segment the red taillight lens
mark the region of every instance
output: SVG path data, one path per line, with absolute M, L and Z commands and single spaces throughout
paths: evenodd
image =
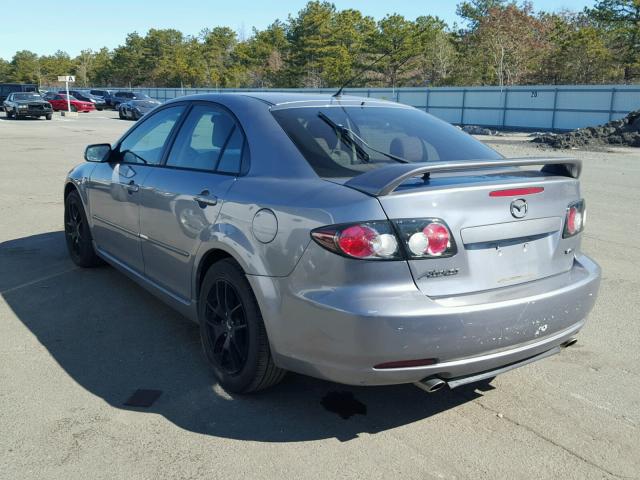
M 439 255 L 446 251 L 449 244 L 449 231 L 444 225 L 437 223 L 431 223 L 423 229 L 423 234 L 427 237 L 428 245 L 426 252 L 431 255 Z
M 401 239 L 405 242 L 407 252 L 410 257 L 416 259 L 420 258 L 449 257 L 455 255 L 457 252 L 456 244 L 447 225 L 441 219 L 402 219 L 394 222 L 400 234 Z
M 331 251 L 347 257 L 370 260 L 397 260 L 402 258 L 398 246 L 397 238 L 389 221 L 375 221 L 348 225 L 339 225 L 319 228 L 311 232 L 311 236 L 318 244 Z
M 584 199 L 580 201 L 570 204 L 567 209 L 564 229 L 563 234 L 563 238 L 571 237 L 579 233 L 583 230 L 585 221 L 586 212 Z
M 342 251 L 348 255 L 359 258 L 363 258 L 368 257 L 374 254 L 373 242 L 379 233 L 368 226 L 354 225 L 340 232 L 338 236 L 338 244 Z
M 375 369 L 386 369 L 403 368 L 407 368 L 425 366 L 433 365 L 439 362 L 434 358 L 429 358 L 427 359 L 406 360 L 400 361 L 396 361 L 388 362 L 380 364 L 374 366 Z

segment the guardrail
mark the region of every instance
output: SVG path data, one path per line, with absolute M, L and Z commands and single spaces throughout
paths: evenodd
M 631 111 L 640 109 L 640 85 L 556 86 L 543 85 L 539 86 L 489 87 L 455 87 L 386 89 L 382 88 L 345 88 L 345 94 L 392 100 L 419 108 L 451 123 L 462 125 L 476 125 L 501 129 L 538 130 L 566 130 L 602 124 L 625 116 Z M 163 101 L 185 95 L 201 93 L 219 93 L 257 91 L 334 93 L 336 89 L 225 89 L 203 88 L 135 88 L 130 89 Z

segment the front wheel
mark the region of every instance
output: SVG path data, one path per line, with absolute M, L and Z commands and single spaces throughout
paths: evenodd
M 49 114 L 46 115 L 46 120 L 52 120 L 53 115 L 51 113 Z
M 119 114 L 119 118 L 121 119 L 125 119 L 125 117 L 123 113 L 122 109 L 120 109 L 118 110 Z
M 198 311 L 201 339 L 205 355 L 214 373 L 225 390 L 237 393 L 249 393 L 267 388 L 281 381 L 286 372 L 275 365 L 272 358 L 267 334 L 259 308 L 250 286 L 241 269 L 233 260 L 225 259 L 213 264 L 206 274 L 203 281 L 199 298 Z
M 84 267 L 92 267 L 100 265 L 104 262 L 96 255 L 93 245 L 91 233 L 81 199 L 77 191 L 73 190 L 65 199 L 64 224 L 66 242 L 69 254 L 73 262 L 79 266 Z
M 71 105 L 71 112 L 77 112 L 77 107 L 73 105 Z

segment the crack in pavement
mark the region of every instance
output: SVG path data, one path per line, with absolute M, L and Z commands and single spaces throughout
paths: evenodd
M 634 477 L 617 474 L 595 463 L 576 452 L 539 432 L 527 425 L 523 424 L 501 412 L 499 412 L 484 404 L 476 398 L 471 398 L 461 392 L 455 392 L 453 393 L 459 395 L 473 403 L 478 405 L 482 408 L 496 415 L 500 414 L 502 419 L 506 420 L 515 425 L 533 434 L 539 438 L 561 449 L 570 455 L 580 460 L 584 463 L 593 467 L 617 479 L 632 480 Z

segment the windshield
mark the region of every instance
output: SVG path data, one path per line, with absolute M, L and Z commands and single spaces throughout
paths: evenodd
M 352 177 L 369 170 L 404 161 L 412 163 L 423 162 L 500 159 L 501 155 L 453 126 L 419 110 L 405 107 L 338 106 L 284 108 L 272 110 L 273 115 L 318 175 L 324 177 Z
M 42 99 L 40 95 L 35 93 L 17 93 L 19 94 L 14 94 L 14 100 L 40 100 Z

